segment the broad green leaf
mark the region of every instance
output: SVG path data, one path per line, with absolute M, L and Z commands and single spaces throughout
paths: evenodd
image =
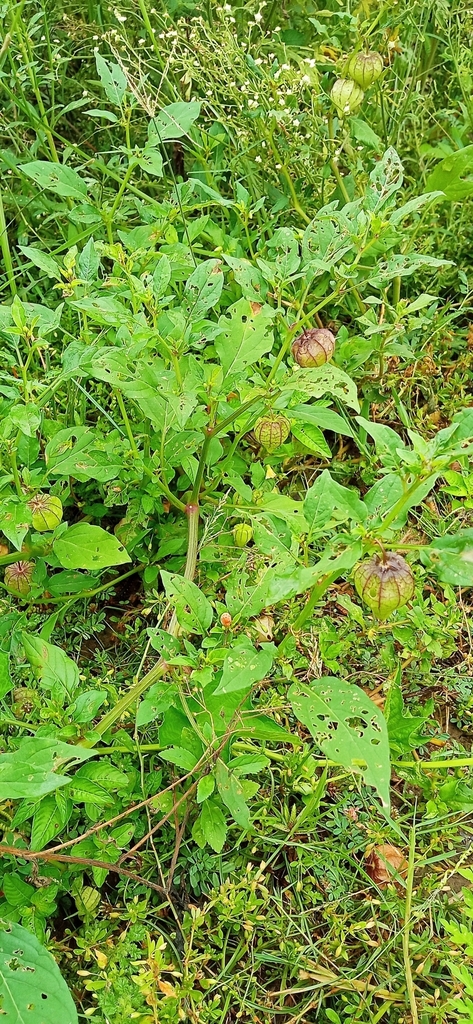
M 289 689 L 288 696 L 295 714 L 307 728 L 328 759 L 332 760 L 349 770 L 362 774 L 365 782 L 376 790 L 385 809 L 390 810 L 390 769 L 389 744 L 386 723 L 381 711 L 359 687 L 350 685 L 334 677 L 324 677 L 310 683 L 296 682 Z
M 11 690 L 13 683 L 10 675 L 9 664 L 9 655 L 7 651 L 0 651 L 0 700 Z M 0 727 L 1 725 L 1 711 L 0 713 Z
M 57 261 L 50 255 L 32 246 L 19 246 L 22 253 L 36 266 L 50 277 L 59 281 L 63 280 Z
M 314 483 L 307 492 L 304 502 L 304 516 L 309 526 L 310 535 L 314 535 L 328 533 L 337 524 L 352 520 L 358 523 L 363 522 L 367 516 L 366 507 L 355 492 L 341 485 L 332 478 L 328 470 L 324 470 L 316 479 Z
M 212 795 L 215 787 L 215 777 L 209 774 L 204 776 L 199 780 L 196 797 L 198 804 L 202 803 Z
M 64 165 L 46 161 L 33 161 L 18 166 L 20 170 L 42 188 L 53 191 L 59 196 L 75 198 L 82 201 L 87 195 L 87 185 L 73 168 Z
M 159 143 L 169 140 L 177 139 L 189 134 L 190 129 L 199 116 L 201 107 L 200 103 L 196 101 L 187 102 L 179 101 L 168 105 L 162 109 L 156 117 L 152 118 L 149 124 L 149 138 Z
M 188 317 L 195 321 L 201 319 L 204 314 L 218 303 L 223 288 L 224 276 L 221 267 L 221 261 L 217 259 L 210 259 L 199 264 L 187 280 L 184 295 L 185 307 Z
M 458 531 L 455 535 L 446 535 L 432 541 L 428 546 L 421 548 L 420 553 L 423 564 L 429 568 L 441 582 L 455 586 L 466 587 L 473 586 L 473 528 Z
M 151 687 L 147 693 L 146 698 L 140 702 L 136 715 L 136 723 L 137 729 L 155 720 L 159 715 L 170 708 L 176 702 L 177 686 L 167 682 L 158 682 Z
M 69 476 L 81 481 L 94 479 L 101 483 L 105 483 L 117 477 L 121 472 L 127 447 L 122 440 L 116 436 L 110 442 L 98 436 L 95 431 L 84 427 L 78 427 L 59 430 L 45 447 L 45 459 L 50 475 Z
M 33 437 L 36 433 L 41 422 L 41 415 L 37 407 L 32 403 L 25 405 L 21 404 L 10 410 L 9 415 L 12 423 L 27 437 Z
M 272 349 L 273 343 L 273 334 L 271 326 L 274 314 L 272 309 L 268 306 L 262 306 L 258 303 L 252 303 L 242 298 L 227 309 L 227 314 L 219 318 L 219 334 L 215 342 L 215 347 L 226 377 L 241 374 L 248 366 L 257 362 L 261 357 Z
M 353 437 L 354 433 L 348 422 L 340 415 L 334 411 L 323 406 L 303 404 L 290 408 L 289 413 L 290 417 L 305 424 L 312 424 L 317 426 L 324 430 L 328 430 L 338 434 Z
M 62 567 L 68 569 L 82 569 L 96 570 L 126 563 L 132 561 L 126 550 L 116 537 L 99 527 L 84 523 L 79 523 L 71 526 L 53 542 L 53 550 Z
M 43 688 L 51 691 L 54 699 L 64 704 L 65 697 L 72 698 L 79 684 L 79 670 L 77 665 L 61 648 L 51 644 L 39 637 L 23 633 L 22 640 L 26 656 Z
M 32 799 L 42 796 L 70 783 L 72 777 L 56 774 L 56 769 L 70 762 L 75 763 L 93 756 L 93 750 L 71 746 L 58 740 L 40 737 L 22 740 L 15 752 L 0 755 L 0 801 L 25 798 Z
M 78 269 L 80 278 L 89 283 L 95 281 L 97 277 L 100 261 L 93 238 L 89 238 L 78 258 Z
M 41 801 L 38 808 L 35 812 L 33 820 L 30 844 L 31 849 L 37 851 L 42 849 L 64 828 L 72 811 L 72 801 L 58 801 L 59 792 L 46 795 Z
M 320 428 L 311 423 L 301 424 L 303 423 L 293 423 L 291 430 L 293 436 L 310 451 L 327 459 L 331 459 L 332 453 L 328 445 Z
M 216 761 L 216 781 L 219 794 L 223 802 L 230 812 L 237 823 L 241 828 L 248 829 L 250 822 L 250 813 L 244 797 L 243 787 L 238 778 L 234 775 L 220 758 Z
M 378 212 L 384 207 L 391 196 L 403 186 L 403 168 L 399 156 L 393 147 L 388 147 L 381 160 L 376 163 L 370 174 L 370 184 L 366 191 L 366 200 L 367 208 L 373 212 Z
M 33 886 L 27 883 L 17 874 L 13 872 L 4 876 L 2 883 L 2 888 L 6 899 L 11 907 L 26 907 L 31 905 L 32 897 L 35 891 Z
M 425 724 L 431 718 L 434 708 L 432 699 L 426 704 L 423 714 L 415 716 L 411 714 L 406 710 L 403 700 L 401 688 L 397 678 L 391 685 L 385 702 L 384 713 L 386 719 L 390 746 L 393 754 L 398 756 L 417 748 L 429 740 L 425 733 Z
M 67 714 L 71 716 L 71 720 L 79 724 L 90 724 L 96 716 L 98 711 L 107 698 L 107 694 L 102 690 L 88 690 L 78 696 L 73 705 L 67 709 Z
M 78 1024 L 78 1016 L 71 995 L 55 961 L 52 956 L 27 929 L 13 922 L 0 920 L 0 1008 L 6 1024 Z
M 97 69 L 101 82 L 109 102 L 117 106 L 121 106 L 127 87 L 127 79 L 125 74 L 119 65 L 110 60 L 106 59 L 96 52 L 95 56 Z
M 241 690 L 249 691 L 254 683 L 262 680 L 270 670 L 276 651 L 274 644 L 263 644 L 258 652 L 250 643 L 240 643 L 230 649 L 225 658 L 221 680 L 214 692 L 214 696 Z
M 216 801 L 211 797 L 203 803 L 201 812 L 197 820 L 199 823 L 202 834 L 205 840 L 216 853 L 220 853 L 224 845 L 227 833 L 227 828 L 224 816 L 221 809 Z
M 213 618 L 213 610 L 210 603 L 200 589 L 193 583 L 176 574 L 172 574 L 162 569 L 161 573 L 167 597 L 174 598 L 178 620 L 184 626 L 194 632 L 204 633 L 209 629 Z
M 359 406 L 356 383 L 341 369 L 332 363 L 327 363 L 322 366 L 311 368 L 303 368 L 295 365 L 287 375 L 281 386 L 282 390 L 295 393 L 299 396 L 306 395 L 316 399 L 329 395 L 340 400 L 344 404 L 359 412 Z
M 448 201 L 456 201 L 464 199 L 473 193 L 473 145 L 469 145 L 454 153 L 437 163 L 427 178 L 426 185 L 427 189 L 432 191 L 437 189 L 444 193 L 445 197 Z
M 192 752 L 183 747 L 175 746 L 162 751 L 160 751 L 160 757 L 165 760 L 175 765 L 179 768 L 187 772 L 192 771 L 197 763 L 198 759 Z
M 25 501 L 21 501 L 15 498 L 3 501 L 0 528 L 5 536 L 11 543 L 16 550 L 20 550 L 24 539 L 31 524 L 32 514 Z

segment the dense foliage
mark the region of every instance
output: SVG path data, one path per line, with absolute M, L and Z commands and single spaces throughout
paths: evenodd
M 156 10 L 140 0 L 108 8 L 99 0 L 57 4 L 6 0 L 0 57 L 1 127 L 0 243 L 3 259 L 0 308 L 0 817 L 0 1012 L 10 1024 L 124 1024 L 321 1022 L 466 1023 L 473 1019 L 473 902 L 470 894 L 472 658 L 469 599 L 473 580 L 473 365 L 471 324 L 472 15 L 455 0 L 418 0 L 223 4 L 168 0 Z

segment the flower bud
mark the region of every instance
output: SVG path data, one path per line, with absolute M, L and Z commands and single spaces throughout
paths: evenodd
M 377 618 L 383 620 L 387 618 L 396 610 L 402 607 L 412 598 L 415 588 L 414 579 L 410 567 L 404 558 L 396 553 L 389 552 L 383 555 L 375 555 L 358 564 L 354 571 L 354 580 L 356 589 L 359 595 Z
M 27 561 L 21 561 L 10 564 L 5 568 L 4 581 L 9 590 L 19 596 L 27 596 L 31 589 L 31 582 L 34 569 L 34 563 Z
M 243 523 L 239 523 L 234 527 L 233 532 L 234 542 L 235 546 L 242 548 L 246 546 L 253 537 L 253 529 L 249 524 Z
M 352 54 L 348 59 L 343 73 L 363 89 L 367 88 L 375 82 L 382 73 L 384 65 L 382 55 L 374 51 L 366 53 L 360 52 Z
M 290 434 L 291 428 L 290 421 L 282 414 L 280 415 L 268 415 L 259 419 L 255 425 L 254 430 L 254 434 L 259 444 L 269 452 L 273 451 L 280 447 L 286 440 Z
M 292 354 L 296 362 L 303 367 L 317 367 L 322 365 L 329 361 L 332 357 L 335 349 L 335 337 L 330 330 L 323 328 L 316 328 L 305 331 L 294 340 L 292 344 Z
M 353 81 L 348 79 L 337 79 L 333 86 L 330 94 L 332 101 L 340 113 L 345 115 L 354 113 L 360 106 L 364 97 L 364 93 L 360 86 Z
M 232 617 L 228 612 L 224 612 L 220 617 L 220 621 L 222 626 L 224 629 L 228 629 L 231 625 L 232 621 Z
M 32 513 L 32 524 L 34 529 L 38 532 L 44 532 L 54 530 L 57 525 L 61 522 L 63 514 L 63 507 L 60 499 L 53 495 L 43 493 L 39 493 L 28 502 L 28 506 Z

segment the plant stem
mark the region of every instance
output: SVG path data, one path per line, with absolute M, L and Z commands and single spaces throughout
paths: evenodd
M 335 572 L 329 573 L 324 576 L 313 586 L 308 599 L 304 607 L 295 621 L 292 628 L 294 632 L 298 632 L 304 625 L 312 613 L 317 603 L 329 587 L 337 578 L 340 574 L 341 570 Z
M 98 741 L 129 709 L 146 690 L 163 675 L 167 668 L 166 660 L 162 656 L 156 664 L 141 680 L 137 680 L 130 688 L 128 692 L 100 721 L 94 730 L 96 738 L 92 740 L 83 740 L 82 744 L 87 747 L 94 747 Z M 186 563 L 183 575 L 186 580 L 192 581 L 196 569 L 198 549 L 198 536 L 199 506 L 195 504 L 189 504 L 186 508 L 188 520 L 188 542 Z M 174 611 L 167 632 L 172 636 L 177 636 L 181 630 Z
M 135 457 L 139 457 L 139 453 L 129 420 L 122 394 L 118 389 L 114 389 L 115 394 L 128 438 L 132 452 Z
M 288 186 L 292 200 L 294 209 L 305 222 L 306 224 L 310 223 L 311 219 L 306 213 L 300 203 L 289 171 L 274 141 L 273 129 L 270 129 L 269 136 L 270 144 L 274 155 L 280 167 L 281 172 Z
M 133 172 L 135 165 L 134 161 L 130 160 L 122 181 L 108 216 L 111 225 L 112 221 L 117 210 L 124 192 Z
M 12 297 L 16 295 L 17 291 L 9 241 L 7 227 L 4 210 L 2 195 L 0 190 L 0 244 L 7 277 Z
M 414 876 L 415 840 L 415 829 L 413 826 L 410 831 L 409 856 L 408 870 L 406 886 L 405 909 L 404 925 L 402 936 L 402 944 L 405 976 L 411 1014 L 412 1024 L 418 1024 L 419 1020 L 413 979 L 410 952 L 410 930 L 412 903 L 412 896 Z

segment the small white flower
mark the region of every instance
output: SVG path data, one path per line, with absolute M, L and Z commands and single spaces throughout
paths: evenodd
M 257 155 L 255 158 L 255 162 L 260 163 L 262 162 L 262 160 L 261 156 Z

